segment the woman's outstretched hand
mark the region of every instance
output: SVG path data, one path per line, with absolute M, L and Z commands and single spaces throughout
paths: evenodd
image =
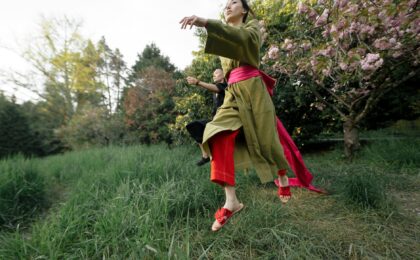
M 194 26 L 201 27 L 205 27 L 207 23 L 207 19 L 195 16 L 194 14 L 193 16 L 185 17 L 179 22 L 181 25 L 181 29 L 186 29 L 188 25 L 190 25 L 190 29 Z

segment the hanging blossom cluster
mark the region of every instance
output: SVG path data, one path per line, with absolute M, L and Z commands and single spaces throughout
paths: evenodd
M 396 4 L 390 0 L 335 0 L 331 5 L 331 1 L 318 0 L 316 4 L 311 6 L 307 1 L 300 1 L 297 6 L 297 18 L 306 22 L 307 26 L 302 27 L 302 34 L 294 38 L 286 38 L 283 42 L 271 45 L 264 58 L 275 61 L 273 69 L 281 67 L 283 71 L 290 71 L 290 73 L 307 72 L 315 77 L 317 81 L 324 77 L 335 75 L 335 79 L 346 78 L 345 74 L 360 75 L 362 79 L 367 80 L 384 65 L 386 59 L 397 59 L 401 58 L 410 59 L 414 66 L 418 65 L 420 53 L 418 42 L 420 42 L 420 19 L 418 13 L 420 0 L 403 0 Z M 323 39 L 314 40 L 304 35 L 310 35 L 309 29 L 313 31 L 318 29 Z
M 368 53 L 365 58 L 360 61 L 361 66 L 362 70 L 369 71 L 374 71 L 381 67 L 383 64 L 383 59 L 379 57 L 381 56 L 378 54 L 376 54 Z

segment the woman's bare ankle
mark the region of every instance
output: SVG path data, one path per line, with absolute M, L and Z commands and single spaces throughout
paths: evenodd
M 285 187 L 289 186 L 289 183 L 288 178 L 285 174 L 284 176 L 278 176 L 279 183 L 281 187 Z

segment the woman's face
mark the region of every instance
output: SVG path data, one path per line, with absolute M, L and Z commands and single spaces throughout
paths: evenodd
M 230 23 L 238 21 L 242 21 L 243 17 L 246 13 L 246 12 L 243 6 L 242 1 L 238 0 L 228 0 L 228 1 L 224 10 L 224 16 L 227 23 Z

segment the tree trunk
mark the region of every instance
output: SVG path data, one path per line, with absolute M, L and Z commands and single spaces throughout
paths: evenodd
M 348 159 L 352 159 L 356 150 L 360 149 L 359 136 L 358 127 L 355 123 L 353 119 L 349 118 L 347 118 L 343 125 L 344 139 L 344 151 L 345 155 Z

